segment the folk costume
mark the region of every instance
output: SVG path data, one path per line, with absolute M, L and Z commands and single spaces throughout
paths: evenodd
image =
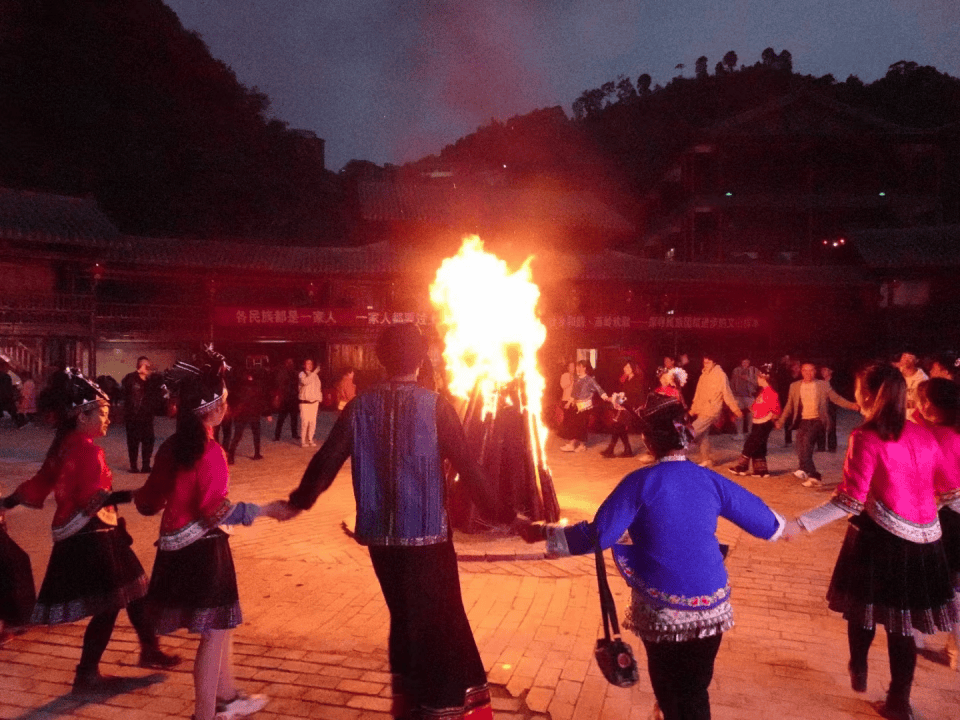
M 753 420 L 738 463 L 728 469 L 733 473 L 742 476 L 747 474 L 752 463 L 753 468 L 752 477 L 770 477 L 767 463 L 768 439 L 774 427 L 775 420 L 779 417 L 781 409 L 777 392 L 768 384 L 760 387 L 749 410 Z M 761 367 L 760 375 L 769 379 L 773 364 L 767 364 Z
M 781 536 L 786 521 L 759 498 L 733 482 L 688 460 L 681 452 L 693 434 L 683 426 L 683 407 L 678 399 L 651 392 L 642 419 L 646 440 L 651 424 L 661 426 L 660 436 L 672 434 L 676 439 L 671 452 L 662 455 L 662 442 L 648 442 L 659 457 L 656 463 L 628 474 L 600 506 L 593 520 L 568 527 L 545 526 L 548 556 L 591 554 L 598 543 L 602 549 L 613 548 L 614 562 L 633 592 L 625 623 L 644 643 L 653 690 L 666 720 L 679 717 L 709 717 L 708 689 L 722 634 L 734 626 L 730 586 L 716 534 L 717 518 L 724 517 L 756 537 L 773 541 Z M 630 544 L 618 543 L 627 532 Z
M 951 586 L 938 513 L 938 502 L 960 505 L 960 475 L 946 471 L 942 451 L 930 430 L 906 421 L 899 438 L 883 440 L 874 429 L 860 427 L 851 434 L 841 482 L 829 502 L 798 517 L 799 525 L 810 532 L 843 516 L 851 519 L 826 595 L 831 609 L 842 614 L 848 623 L 851 684 L 860 693 L 867 689 L 867 656 L 878 623 L 886 628 L 892 678 L 886 704 L 891 717 L 912 718 L 909 701 L 916 659 L 913 629 L 929 635 L 938 630 L 950 630 L 960 619 Z
M 234 565 L 227 535 L 219 526 L 235 524 L 249 525 L 260 515 L 260 507 L 247 503 L 232 504 L 228 498 L 229 473 L 225 451 L 213 438 L 212 430 L 205 427 L 206 439 L 201 458 L 190 468 L 179 467 L 174 452 L 175 436 L 167 440 L 160 447 L 150 477 L 134 498 L 139 513 L 150 516 L 162 511 L 158 549 L 147 599 L 148 608 L 160 633 L 168 634 L 182 627 L 198 634 L 210 629 L 232 629 L 242 622 Z M 177 362 L 167 382 L 178 390 L 182 411 L 205 412 L 224 402 L 223 362 L 215 359 L 201 368 Z
M 605 457 L 613 457 L 618 439 L 622 442 L 624 450 L 622 457 L 632 457 L 634 453 L 630 443 L 628 434 L 635 424 L 637 417 L 636 412 L 642 405 L 644 401 L 643 383 L 639 375 L 633 374 L 628 377 L 625 375 L 620 378 L 620 392 L 612 397 L 616 413 L 613 423 L 614 427 L 608 447 L 600 453 Z
M 195 718 L 240 717 L 258 711 L 269 701 L 264 695 L 246 695 L 235 686 L 231 658 L 231 630 L 242 622 L 234 565 L 227 534 L 220 526 L 235 524 L 250 525 L 263 512 L 259 505 L 229 502 L 229 473 L 224 449 L 214 440 L 211 423 L 221 420 L 227 394 L 223 378 L 227 368 L 223 357 L 208 347 L 206 361 L 199 367 L 178 361 L 167 377 L 178 396 L 177 432 L 160 446 L 151 475 L 134 497 L 138 510 L 147 516 L 163 511 L 152 578 L 146 600 L 148 610 L 160 633 L 171 633 L 181 627 L 201 635 L 194 666 Z
M 444 398 L 416 384 L 416 371 L 424 352 L 422 337 L 414 325 L 397 325 L 383 331 L 376 350 L 392 379 L 363 392 L 345 406 L 327 439 L 308 465 L 299 487 L 291 493 L 289 501 L 294 508 L 309 509 L 330 484 L 350 456 L 357 510 L 355 538 L 368 549 L 390 613 L 389 653 L 394 689 L 394 717 L 453 720 L 493 718 L 484 668 L 463 606 L 447 508 L 447 486 L 443 460 L 448 459 L 482 511 L 492 517 L 496 506 L 480 469 L 469 453 L 457 413 Z
M 147 619 L 142 601 L 147 589 L 147 579 L 142 566 L 131 548 L 132 541 L 117 511 L 117 503 L 130 501 L 130 492 L 112 492 L 112 472 L 106 463 L 104 452 L 89 435 L 76 429 L 76 417 L 108 403 L 103 391 L 76 371 L 69 370 L 56 382 L 61 418 L 57 439 L 37 475 L 21 484 L 4 503 L 5 508 L 20 504 L 39 509 L 52 491 L 57 505 L 52 525 L 54 543 L 46 573 L 39 592 L 32 619 L 33 624 L 58 625 L 93 616 L 84 635 L 83 649 L 74 684 L 74 691 L 92 690 L 103 681 L 98 668 L 120 610 L 126 608 L 141 645 L 140 666 L 164 668 L 178 664 L 179 658 L 160 652 L 155 631 Z
M 570 442 L 560 448 L 564 451 L 585 451 L 588 439 L 590 421 L 594 408 L 594 394 L 599 394 L 603 399 L 607 399 L 607 395 L 593 376 L 586 374 L 576 378 L 571 389 L 571 397 L 573 413 L 568 416 L 568 427 L 563 437 L 567 438 Z

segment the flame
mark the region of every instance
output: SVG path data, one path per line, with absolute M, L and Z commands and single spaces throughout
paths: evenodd
M 537 352 L 546 339 L 546 329 L 535 313 L 541 291 L 531 278 L 530 263 L 534 257 L 530 256 L 516 272 L 509 272 L 506 262 L 484 250 L 482 240 L 476 236 L 468 236 L 456 256 L 444 260 L 430 289 L 430 296 L 439 313 L 439 331 L 445 342 L 444 358 L 446 365 L 448 386 L 452 394 L 465 399 L 479 392 L 484 413 L 496 414 L 501 388 L 516 379 L 523 383 L 530 431 L 538 441 L 541 461 L 545 463 L 545 445 L 547 432 L 542 422 L 541 413 L 545 382 L 537 366 Z

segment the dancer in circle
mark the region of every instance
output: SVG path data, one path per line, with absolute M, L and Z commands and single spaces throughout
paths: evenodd
M 751 476 L 765 478 L 770 476 L 767 461 L 768 440 L 781 410 L 777 394 L 770 384 L 772 369 L 771 362 L 759 366 L 756 375 L 758 389 L 754 401 L 749 410 L 753 419 L 748 436 L 744 444 L 739 461 L 728 469 L 734 474 L 742 476 L 747 474 L 752 463 L 753 469 Z
M 907 384 L 899 369 L 883 363 L 872 363 L 857 373 L 855 395 L 865 422 L 851 433 L 841 482 L 830 501 L 802 515 L 790 524 L 784 536 L 791 539 L 803 531 L 810 532 L 837 519 L 852 516 L 834 571 L 827 595 L 830 609 L 842 613 L 847 622 L 850 654 L 849 671 L 853 691 L 866 692 L 868 676 L 868 654 L 878 624 L 885 626 L 892 679 L 885 702 L 876 708 L 883 717 L 898 720 L 913 720 L 910 697 L 917 655 L 913 629 L 929 635 L 938 630 L 950 631 L 958 620 L 938 516 L 937 498 L 952 502 L 960 493 L 960 476 L 946 472 L 942 450 L 931 431 L 905 419 Z
M 759 498 L 727 478 L 687 460 L 686 449 L 693 439 L 693 431 L 685 421 L 685 409 L 677 398 L 651 392 L 641 413 L 641 431 L 645 443 L 656 458 L 656 464 L 628 473 L 598 509 L 593 521 L 570 526 L 525 522 L 518 530 L 527 542 L 547 541 L 547 555 L 554 557 L 592 553 L 597 544 L 604 549 L 612 547 L 614 559 L 632 591 L 632 601 L 624 625 L 639 636 L 646 649 L 650 679 L 663 719 L 710 718 L 709 689 L 722 634 L 733 626 L 730 587 L 720 546 L 715 535 L 718 517 L 724 517 L 754 536 L 772 541 L 779 539 L 786 522 Z M 628 532 L 632 544 L 617 543 Z
M 53 493 L 57 504 L 52 527 L 54 544 L 32 617 L 33 624 L 57 625 L 91 617 L 84 635 L 81 655 L 73 683 L 74 693 L 104 691 L 114 679 L 101 675 L 99 665 L 113 631 L 120 610 L 125 608 L 141 644 L 139 666 L 161 670 L 177 665 L 181 658 L 161 652 L 155 631 L 146 614 L 143 598 L 147 590 L 147 575 L 131 547 L 132 541 L 117 510 L 117 504 L 131 501 L 130 491 L 113 492 L 111 471 L 106 462 L 104 450 L 94 441 L 107 433 L 110 405 L 105 392 L 78 372 L 70 369 L 54 377 L 42 401 L 58 418 L 56 434 L 39 473 L 19 486 L 2 504 L 6 509 L 21 504 L 40 510 L 46 497 Z
M 223 357 L 208 349 L 207 361 L 202 368 L 178 362 L 167 377 L 178 396 L 177 429 L 173 436 L 161 445 L 148 481 L 134 496 L 139 512 L 151 516 L 163 510 L 157 554 L 147 599 L 148 609 L 161 634 L 184 628 L 201 635 L 194 666 L 195 720 L 226 720 L 255 713 L 267 704 L 266 696 L 248 695 L 237 689 L 232 666 L 232 630 L 242 622 L 234 565 L 227 535 L 219 526 L 237 524 L 250 525 L 260 515 L 275 516 L 276 502 L 262 508 L 250 503 L 232 503 L 228 498 L 229 475 L 227 459 L 221 446 L 213 438 L 213 428 L 221 421 L 226 410 L 227 392 L 222 378 L 226 368 Z

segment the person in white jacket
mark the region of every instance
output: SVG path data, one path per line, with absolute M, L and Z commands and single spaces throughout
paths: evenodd
M 322 394 L 322 387 L 319 375 L 319 369 L 315 367 L 313 360 L 308 358 L 304 363 L 304 370 L 299 373 L 299 403 L 301 422 L 301 447 L 308 447 L 316 446 L 314 439 L 318 409 Z
M 706 467 L 713 465 L 710 453 L 709 433 L 712 426 L 720 417 L 725 403 L 737 418 L 744 416 L 732 391 L 727 375 L 711 356 L 703 355 L 703 371 L 698 381 L 689 414 L 694 418 L 692 426 L 695 434 L 695 442 L 700 446 L 700 464 Z

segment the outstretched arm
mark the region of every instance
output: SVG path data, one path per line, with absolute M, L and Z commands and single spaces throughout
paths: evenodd
M 337 420 L 328 437 L 307 466 L 299 486 L 289 496 L 289 505 L 299 511 L 310 509 L 322 492 L 329 488 L 340 469 L 353 450 L 352 424 L 352 403 L 346 407 Z

